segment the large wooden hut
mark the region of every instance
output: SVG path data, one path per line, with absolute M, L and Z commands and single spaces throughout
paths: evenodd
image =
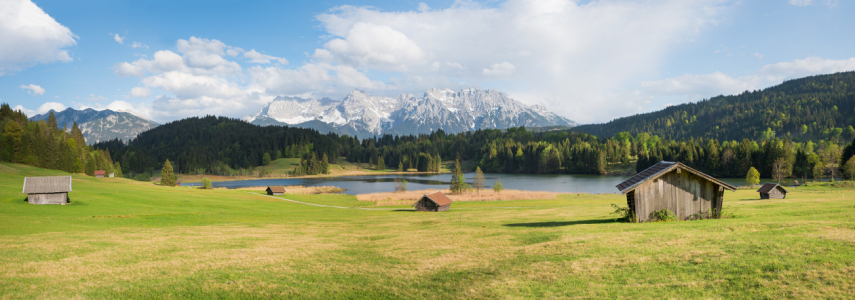
M 68 193 L 72 191 L 72 176 L 58 176 L 56 177 L 25 177 L 22 193 L 29 195 L 28 196 L 28 203 L 33 204 L 59 204 L 63 205 L 68 203 Z
M 97 170 L 95 171 L 94 172 L 94 177 L 98 177 L 101 178 L 105 177 L 106 173 L 106 171 L 104 170 Z
M 735 187 L 678 162 L 661 161 L 620 184 L 615 187 L 627 196 L 627 203 L 639 222 L 647 221 L 653 218 L 653 212 L 667 209 L 674 213 L 678 219 L 688 219 L 698 216 L 718 217 L 722 206 L 724 190 L 736 191 Z
M 436 212 L 445 211 L 449 210 L 452 200 L 450 199 L 440 191 L 435 192 L 423 195 L 414 205 L 416 211 L 423 211 Z
M 776 183 L 766 183 L 757 190 L 760 195 L 761 199 L 784 199 L 786 196 L 787 190 L 782 186 Z
M 284 187 L 280 186 L 268 186 L 266 190 L 267 194 L 270 195 L 284 195 L 285 191 Z

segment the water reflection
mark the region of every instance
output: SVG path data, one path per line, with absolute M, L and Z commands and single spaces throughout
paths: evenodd
M 451 180 L 451 174 L 406 174 L 404 175 L 373 175 L 319 178 L 281 179 L 265 179 L 238 181 L 213 182 L 213 187 L 235 188 L 278 185 L 285 186 L 293 185 L 316 186 L 334 186 L 346 189 L 344 193 L 353 195 L 358 194 L 380 192 L 390 192 L 395 190 L 396 180 L 402 179 L 407 181 L 408 190 L 447 189 Z M 505 188 L 510 189 L 532 191 L 547 191 L 563 193 L 574 193 L 613 194 L 619 191 L 614 187 L 631 176 L 607 176 L 564 174 L 500 174 L 491 173 L 485 174 L 486 182 L 486 188 L 490 189 L 499 177 Z M 735 178 L 724 178 L 723 181 L 736 186 L 745 186 L 745 179 Z M 465 173 L 466 181 L 471 184 L 474 173 Z M 792 186 L 794 178 L 781 182 L 786 186 Z M 760 184 L 774 181 L 770 179 L 761 179 Z M 184 185 L 193 186 L 200 186 L 199 182 Z

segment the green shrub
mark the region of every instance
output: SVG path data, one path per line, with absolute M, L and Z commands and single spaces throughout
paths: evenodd
M 139 181 L 143 181 L 148 182 L 146 181 L 151 181 L 151 177 L 150 176 L 147 172 L 143 172 L 133 177 L 133 180 Z
M 674 213 L 667 209 L 661 209 L 663 210 L 654 211 L 651 215 L 651 221 L 662 222 L 677 221 L 677 217 Z
M 211 180 L 207 178 L 203 178 L 202 181 L 203 189 L 212 189 L 212 187 Z
M 627 222 L 636 223 L 637 219 L 632 210 L 628 207 L 621 207 L 617 205 L 612 203 L 611 205 L 615 210 L 612 214 L 619 216 L 615 219 L 618 220 Z

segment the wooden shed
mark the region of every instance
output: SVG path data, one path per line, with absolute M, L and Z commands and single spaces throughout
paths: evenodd
M 267 187 L 266 191 L 268 195 L 282 195 L 286 192 L 285 191 L 284 187 L 280 186 L 270 186 L 268 187 Z
M 72 176 L 58 176 L 56 177 L 25 177 L 22 193 L 29 195 L 28 196 L 28 203 L 33 204 L 59 204 L 63 205 L 68 203 L 68 193 L 72 191 Z
M 690 219 L 700 216 L 718 218 L 721 211 L 724 190 L 736 191 L 735 187 L 678 162 L 661 161 L 615 187 L 627 196 L 628 207 L 633 211 L 639 222 L 647 221 L 653 218 L 653 212 L 667 209 L 674 213 L 678 219 Z
M 756 191 L 760 194 L 761 199 L 785 199 L 787 191 L 784 187 L 776 183 L 765 183 L 761 188 Z
M 450 199 L 440 191 L 435 192 L 423 195 L 414 205 L 416 211 L 424 211 L 435 212 L 446 211 L 450 209 L 450 205 L 453 200 Z
M 94 177 L 98 177 L 102 178 L 105 177 L 106 173 L 106 171 L 104 170 L 97 170 L 95 171 L 94 172 Z

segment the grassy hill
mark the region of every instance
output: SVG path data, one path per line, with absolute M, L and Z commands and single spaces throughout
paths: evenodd
M 0 289 L 4 298 L 270 298 L 379 299 L 394 298 L 443 299 L 566 298 L 848 298 L 855 288 L 855 193 L 847 184 L 840 187 L 814 186 L 809 190 L 794 189 L 785 200 L 758 200 L 756 192 L 745 190 L 725 194 L 725 212 L 735 218 L 686 222 L 632 224 L 613 221 L 609 203 L 625 204 L 623 195 L 563 195 L 551 200 L 454 203 L 451 211 L 443 213 L 416 213 L 408 206 L 376 208 L 347 195 L 288 195 L 278 198 L 242 191 L 173 188 L 116 178 L 97 178 L 74 175 L 70 206 L 29 206 L 20 192 L 24 176 L 65 175 L 59 172 L 0 162 Z M 368 209 L 347 209 L 313 206 L 284 200 Z
M 790 136 L 796 139 L 826 139 L 833 136 L 842 136 L 847 140 L 852 138 L 853 132 L 847 132 L 855 123 L 855 72 L 844 72 L 835 74 L 814 76 L 787 81 L 777 86 L 757 91 L 747 91 L 739 95 L 719 96 L 706 100 L 669 107 L 659 111 L 619 118 L 604 124 L 581 125 L 568 130 L 594 134 L 601 137 L 611 137 L 620 132 L 626 131 L 634 136 L 641 132 L 677 139 L 685 139 L 702 137 L 723 140 L 759 139 L 764 131 L 771 129 L 779 137 Z

